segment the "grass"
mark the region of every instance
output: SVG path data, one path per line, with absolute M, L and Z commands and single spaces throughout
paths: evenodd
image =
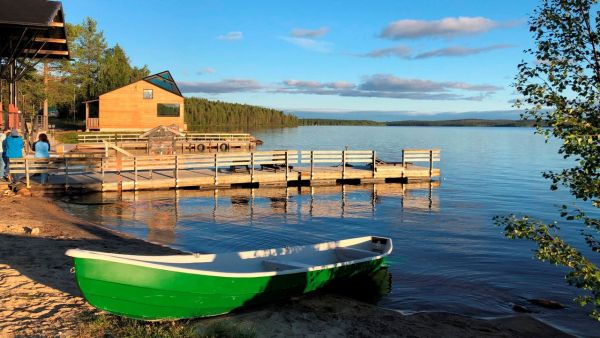
M 78 133 L 78 132 L 74 131 L 63 131 L 59 132 L 54 132 L 53 135 L 55 138 L 57 142 L 61 143 L 74 144 L 78 143 L 77 137 Z
M 91 312 L 86 312 L 81 315 L 77 336 L 85 338 L 100 337 L 129 337 L 133 338 L 140 337 L 156 338 L 161 337 L 177 338 L 182 337 L 188 337 L 205 338 L 212 337 L 235 338 L 247 338 L 256 337 L 254 329 L 245 325 L 232 323 L 224 320 L 204 324 L 201 320 L 187 320 L 155 322 L 148 322 L 125 318 L 103 313 Z

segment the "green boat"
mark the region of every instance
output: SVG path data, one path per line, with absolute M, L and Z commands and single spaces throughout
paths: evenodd
M 384 258 L 392 252 L 392 241 L 388 238 L 369 236 L 311 245 L 219 254 L 200 254 L 161 256 L 142 256 L 117 254 L 74 249 L 67 250 L 66 255 L 73 257 L 77 283 L 86 300 L 95 307 L 125 317 L 148 320 L 167 320 L 213 316 L 223 314 L 242 307 L 264 303 L 310 292 L 331 284 L 376 271 L 382 267 Z

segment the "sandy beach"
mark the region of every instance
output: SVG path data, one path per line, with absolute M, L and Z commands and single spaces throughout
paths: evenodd
M 142 254 L 177 254 L 175 250 L 115 233 L 65 213 L 50 199 L 42 197 L 24 197 L 6 193 L 0 199 L 0 212 L 3 216 L 0 220 L 0 336 L 86 336 L 81 331 L 82 315 L 99 316 L 101 311 L 96 311 L 82 298 L 71 273 L 71 260 L 63 254 L 69 248 L 76 248 Z M 337 295 L 325 294 L 316 294 L 208 319 L 185 322 L 199 328 L 219 322 L 245 325 L 252 328 L 256 336 L 263 337 L 291 336 L 295 337 L 326 336 L 434 337 L 441 336 L 479 337 L 486 336 L 525 337 L 530 336 L 563 337 L 567 335 L 527 315 L 516 315 L 512 317 L 492 320 L 485 320 L 445 313 L 420 313 L 408 316 Z

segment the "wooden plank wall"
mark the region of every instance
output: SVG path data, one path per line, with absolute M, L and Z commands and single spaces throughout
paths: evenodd
M 143 80 L 134 83 L 104 94 L 99 96 L 99 127 L 101 131 L 134 131 L 151 129 L 159 125 L 170 125 L 175 124 L 182 130 L 187 129 L 184 120 L 184 98 L 163 89 Z M 157 103 L 176 103 L 180 105 L 180 117 L 157 117 Z M 143 93 L 144 89 L 153 89 L 153 99 L 143 99 Z

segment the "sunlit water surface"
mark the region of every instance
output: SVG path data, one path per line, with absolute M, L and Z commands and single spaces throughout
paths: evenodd
M 572 302 L 578 291 L 564 282 L 564 270 L 532 258 L 533 243 L 506 239 L 491 220 L 496 214 L 523 213 L 549 221 L 556 219 L 558 205 L 571 201 L 566 191 L 549 191 L 549 182 L 540 177 L 542 171 L 562 168 L 570 164 L 557 155 L 557 142 L 546 143 L 530 129 L 511 128 L 388 127 L 302 127 L 256 132 L 256 136 L 265 143 L 261 150 L 280 149 L 374 149 L 381 159 L 399 162 L 402 148 L 442 148 L 441 177 L 439 184 L 384 184 L 357 186 L 239 189 L 214 192 L 191 190 L 127 193 L 121 195 L 86 196 L 80 200 L 114 202 L 109 204 L 65 204 L 68 210 L 111 228 L 148 240 L 191 252 L 223 252 L 308 244 L 331 240 L 374 234 L 393 238 L 395 249 L 391 257 L 392 291 L 378 302 L 379 306 L 405 311 L 448 311 L 472 316 L 490 317 L 514 314 L 513 304 L 525 305 L 541 320 L 577 335 L 591 336 L 600 334 L 600 324 L 587 317 L 586 311 Z M 558 301 L 568 306 L 566 310 L 549 310 L 529 304 L 528 298 L 543 298 Z M 578 230 L 564 225 L 564 238 L 579 240 Z

